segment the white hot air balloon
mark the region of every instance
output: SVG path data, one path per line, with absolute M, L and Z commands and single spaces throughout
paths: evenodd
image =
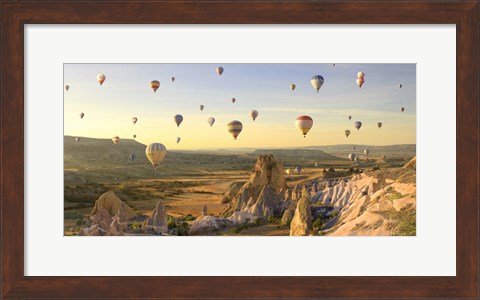
M 310 81 L 313 87 L 317 92 L 318 93 L 320 88 L 323 86 L 324 82 L 324 77 L 320 75 L 314 75 Z
M 103 85 L 104 81 L 105 83 L 106 77 L 104 74 L 98 74 L 97 77 L 97 82 L 101 85 Z
M 215 122 L 215 118 L 213 117 L 209 117 L 207 120 L 207 121 L 210 126 L 214 126 L 213 125 Z

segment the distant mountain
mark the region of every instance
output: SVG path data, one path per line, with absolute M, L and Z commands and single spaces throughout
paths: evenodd
M 252 152 L 251 155 L 255 156 L 272 154 L 275 158 L 282 159 L 298 159 L 302 160 L 309 159 L 313 159 L 317 161 L 321 161 L 325 160 L 332 161 L 345 160 L 341 158 L 328 154 L 321 150 L 319 150 L 292 148 L 294 149 L 259 149 Z
M 364 149 L 370 149 L 370 156 L 374 157 L 378 157 L 384 155 L 388 158 L 403 158 L 407 157 L 410 158 L 416 155 L 416 144 L 400 144 L 396 145 L 376 146 L 369 145 L 349 144 L 343 145 L 334 145 L 322 146 L 306 147 L 303 149 L 310 149 L 321 150 L 327 153 L 338 156 L 342 157 L 346 157 L 349 153 L 363 153 Z M 355 147 L 355 150 L 352 148 Z

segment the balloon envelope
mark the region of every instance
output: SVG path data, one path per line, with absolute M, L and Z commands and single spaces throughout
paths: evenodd
M 294 91 L 296 87 L 296 85 L 295 84 L 291 84 L 290 87 L 291 90 Z
M 258 111 L 256 110 L 251 110 L 249 113 L 249 114 L 253 121 L 255 121 L 255 120 L 258 116 Z
M 133 136 L 134 140 L 136 138 L 136 134 L 134 134 Z
M 179 126 L 182 122 L 183 120 L 183 116 L 179 114 L 178 114 L 174 116 L 174 121 L 176 124 L 178 128 Z
M 355 125 L 355 127 L 358 131 L 362 126 L 362 122 L 358 121 L 356 121 L 354 127 Z
M 203 111 L 204 107 L 204 105 L 200 105 L 200 110 Z
M 137 117 L 132 117 L 132 119 L 131 119 L 134 125 L 135 124 L 137 124 L 135 123 L 139 120 L 138 119 Z
M 363 78 L 365 76 L 364 72 L 361 72 L 361 71 L 357 73 L 357 77 L 359 78 Z
M 154 80 L 150 82 L 150 86 L 154 92 L 155 94 L 156 92 L 160 86 L 160 82 L 156 80 Z
M 174 82 L 175 81 L 175 77 L 171 77 L 171 81 Z
M 364 153 L 367 157 L 369 155 L 370 151 L 369 149 L 364 149 Z
M 207 121 L 210 126 L 214 126 L 213 125 L 215 122 L 215 118 L 213 117 L 209 117 L 207 120 Z
M 324 78 L 320 75 L 314 75 L 310 81 L 313 87 L 317 92 L 318 93 L 320 88 L 323 86 L 324 82 Z
M 300 174 L 302 170 L 303 169 L 299 166 L 296 166 L 295 171 L 298 173 L 296 174 Z
M 352 115 L 348 116 L 348 119 L 351 120 L 352 116 L 350 116 Z
M 362 77 L 358 77 L 360 78 L 357 78 L 356 82 L 359 88 L 361 88 L 363 85 L 365 81 L 366 80 Z
M 228 132 L 234 137 L 235 141 L 242 130 L 243 128 L 243 127 L 242 123 L 239 121 L 236 120 L 232 121 L 227 124 L 227 128 Z
M 352 161 L 354 161 L 356 156 L 354 153 L 350 153 L 348 156 L 348 158 Z
M 237 99 L 233 98 L 231 99 L 232 103 L 235 103 L 237 101 L 235 100 Z
M 70 87 L 68 86 L 70 85 L 65 85 L 65 90 L 68 91 Z
M 220 66 L 216 68 L 216 72 L 219 76 L 222 75 L 223 71 L 224 73 L 224 68 Z
M 97 82 L 101 85 L 103 84 L 106 79 L 106 76 L 103 74 L 98 74 L 97 77 Z
M 83 119 L 84 115 L 83 111 L 81 114 L 80 112 L 80 118 Z
M 136 159 L 136 155 L 137 154 L 133 153 L 129 155 L 130 160 L 133 161 Z
M 167 149 L 166 148 L 163 144 L 159 143 L 152 143 L 146 147 L 145 154 L 148 159 L 155 168 L 164 159 L 167 153 Z
M 181 140 L 181 138 L 179 137 L 176 138 L 176 143 L 178 144 Z
M 114 144 L 118 144 L 120 140 L 121 139 L 117 136 L 113 137 L 112 136 L 112 141 Z
M 403 106 L 401 109 L 401 112 L 404 112 L 405 108 Z
M 76 141 L 74 142 L 79 142 L 80 140 L 79 136 L 78 138 L 77 136 L 74 140 Z
M 305 116 L 300 116 L 296 118 L 295 124 L 298 130 L 300 130 L 304 137 L 306 136 L 306 135 L 312 127 L 313 125 L 313 120 L 311 117 L 307 116 L 303 115 Z
M 398 86 L 399 88 L 403 88 L 401 87 L 404 85 L 400 84 Z
M 348 138 L 351 132 L 349 131 L 351 130 L 345 130 L 345 134 L 347 138 Z
M 378 122 L 377 124 L 378 128 L 381 128 L 383 124 L 381 123 L 383 122 Z

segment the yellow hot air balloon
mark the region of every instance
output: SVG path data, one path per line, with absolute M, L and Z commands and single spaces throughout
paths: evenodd
M 151 144 L 147 146 L 145 152 L 148 159 L 154 167 L 155 169 L 161 161 L 163 161 L 167 153 L 167 149 L 166 148 L 163 144 L 159 143 L 151 143 Z
M 347 138 L 348 138 L 348 137 L 350 134 L 351 133 L 350 130 L 345 130 L 345 134 Z
M 296 85 L 295 84 L 291 84 L 290 87 L 291 90 L 294 91 L 296 87 Z
M 154 92 L 155 94 L 156 92 L 160 86 L 160 82 L 156 80 L 154 80 L 150 82 L 150 86 Z
M 307 116 L 300 116 L 296 118 L 295 124 L 298 130 L 299 129 L 300 130 L 304 137 L 306 137 L 306 135 L 312 127 L 313 125 L 313 120 L 311 117 Z
M 227 124 L 227 129 L 228 131 L 234 138 L 236 140 L 238 136 L 241 132 L 243 128 L 242 122 L 235 120 Z

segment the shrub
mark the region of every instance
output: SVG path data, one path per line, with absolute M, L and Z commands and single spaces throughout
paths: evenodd
M 84 221 L 83 222 L 83 218 L 81 219 L 77 219 L 75 223 L 78 227 L 79 226 L 83 225 Z
M 267 219 L 268 223 L 274 223 L 276 220 L 274 216 L 273 215 L 269 215 Z
M 77 211 L 65 211 L 64 214 L 64 219 L 83 219 L 83 214 Z
M 169 218 L 167 225 L 168 229 L 178 228 L 177 227 L 177 226 L 176 222 L 174 218 Z
M 316 219 L 313 223 L 313 225 L 312 223 L 314 229 L 319 229 L 321 228 L 323 224 L 322 225 L 322 220 L 320 217 Z
M 194 218 L 191 214 L 189 214 L 183 218 L 185 219 L 183 220 L 188 221 L 194 221 L 195 220 L 195 216 Z

